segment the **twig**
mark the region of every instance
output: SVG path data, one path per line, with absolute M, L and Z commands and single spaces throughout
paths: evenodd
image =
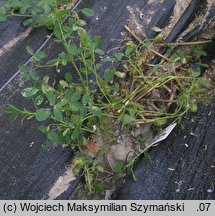
M 135 96 L 135 95 L 133 96 L 129 99 L 127 101 L 127 99 L 123 101 L 125 103 L 125 107 L 126 106 L 132 101 Z M 139 90 L 142 85 L 140 85 L 132 92 L 134 93 Z M 121 109 L 117 111 L 119 113 L 123 110 Z
M 125 30 L 136 40 L 141 44 L 143 41 L 130 30 L 128 26 L 124 25 Z
M 147 49 L 156 55 L 160 57 L 169 62 L 171 62 L 171 60 L 165 56 L 156 51 L 151 48 L 147 47 Z
M 136 102 L 143 98 L 145 96 L 153 90 L 162 83 L 159 82 L 157 83 L 146 91 L 141 94 L 136 98 L 134 98 L 135 103 Z
M 173 91 L 170 97 L 169 101 L 173 101 L 174 97 L 174 93 Z M 172 103 L 173 102 L 169 102 L 167 106 L 169 107 Z
M 207 40 L 203 41 L 189 42 L 182 42 L 168 43 L 155 44 L 155 46 L 159 46 L 163 47 L 168 46 L 189 46 L 198 45 L 210 43 L 213 41 L 211 40 Z
M 139 114 L 142 118 L 147 117 L 156 117 L 161 116 L 164 114 L 160 113 L 155 114 L 157 113 L 142 113 L 140 114 Z
M 134 123 L 138 124 L 142 124 L 151 123 L 155 121 L 154 119 L 145 120 L 147 119 L 144 120 L 143 118 L 142 120 L 138 120 Z
M 147 104 L 148 105 L 154 109 L 155 111 L 160 112 L 162 111 L 153 103 L 155 102 L 150 102 L 148 101 L 146 102 Z
M 114 169 L 109 159 L 109 156 L 107 155 L 105 155 L 106 160 L 108 164 L 112 171 L 114 170 Z
M 171 103 L 176 103 L 177 101 L 176 100 L 172 100 L 168 99 L 170 100 L 158 99 L 142 99 L 143 101 L 147 101 L 158 102 Z
M 141 44 L 142 43 L 144 42 L 139 38 L 139 37 L 135 35 L 136 34 L 131 31 L 133 30 L 130 30 L 128 26 L 124 25 L 125 30 L 137 41 Z M 149 47 L 146 47 L 149 51 L 158 56 L 169 62 L 171 62 L 171 60 L 165 56 L 156 51 Z
M 172 90 L 165 85 L 162 86 L 171 94 L 172 92 Z
M 113 51 L 120 50 L 122 49 L 121 45 L 120 47 L 115 47 L 107 51 L 107 55 L 108 54 Z

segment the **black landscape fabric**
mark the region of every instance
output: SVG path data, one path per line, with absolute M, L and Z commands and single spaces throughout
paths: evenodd
M 42 145 L 46 143 L 46 137 L 37 130 L 38 125 L 34 120 L 26 121 L 21 125 L 19 120 L 12 124 L 7 116 L 2 109 L 9 103 L 22 107 L 29 107 L 29 102 L 21 97 L 20 92 L 27 84 L 21 84 L 17 66 L 24 64 L 30 58 L 24 47 L 29 46 L 36 50 L 42 48 L 51 56 L 55 55 L 63 48 L 47 37 L 52 33 L 44 29 L 27 29 L 22 26 L 22 19 L 13 18 L 8 21 L 0 24 L 0 120 L 0 195 L 0 199 L 48 199 L 50 191 L 57 179 L 65 173 L 67 167 L 71 162 L 73 155 L 68 149 L 63 149 L 56 145 L 50 145 L 49 150 L 43 150 Z M 149 163 L 144 163 L 140 160 L 135 168 L 135 173 L 138 181 L 134 182 L 129 178 L 126 179 L 125 183 L 114 197 L 118 199 L 215 199 L 215 192 L 208 193 L 208 189 L 214 190 L 215 178 L 215 143 L 214 139 L 215 123 L 214 102 L 207 107 L 201 107 L 199 111 L 184 121 L 185 129 L 172 133 L 170 138 L 151 150 Z M 94 35 L 100 35 L 102 39 L 102 47 L 106 52 L 121 44 L 123 39 L 128 36 L 123 27 L 134 16 L 145 31 L 147 38 L 153 38 L 156 34 L 151 27 L 165 28 L 172 21 L 167 39 L 168 43 L 174 41 L 181 37 L 188 42 L 208 29 L 215 16 L 215 7 L 208 8 L 207 0 L 190 0 L 183 12 L 177 18 L 176 23 L 171 19 L 174 17 L 176 1 L 172 0 L 89 0 L 81 0 L 78 9 L 86 7 L 92 8 L 95 15 L 87 20 L 89 32 Z M 80 179 L 72 180 L 66 190 L 59 194 L 55 199 L 67 199 L 76 187 Z M 195 22 L 195 17 L 204 14 L 204 21 L 187 32 L 191 24 Z M 209 54 L 208 60 L 212 60 L 215 55 L 213 42 L 207 48 Z

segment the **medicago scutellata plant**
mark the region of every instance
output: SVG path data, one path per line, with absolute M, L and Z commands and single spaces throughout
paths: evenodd
M 131 41 L 125 44 L 124 51 L 117 52 L 109 56 L 101 49 L 101 38 L 97 36 L 92 36 L 85 30 L 86 22 L 79 17 L 79 12 L 86 16 L 93 16 L 93 11 L 87 7 L 78 12 L 69 8 L 70 0 L 42 0 L 38 1 L 22 0 L 10 0 L 0 5 L 0 21 L 5 21 L 12 16 L 20 16 L 24 18 L 23 25 L 35 27 L 46 27 L 53 32 L 55 42 L 63 45 L 63 50 L 53 59 L 49 59 L 45 51 L 36 52 L 27 46 L 27 50 L 32 56 L 32 66 L 20 66 L 24 82 L 28 81 L 30 86 L 20 91 L 24 98 L 31 99 L 34 109 L 19 108 L 9 105 L 5 108 L 6 112 L 11 114 L 12 121 L 21 116 L 23 120 L 33 118 L 42 123 L 39 130 L 47 134 L 49 141 L 59 142 L 72 148 L 77 153 L 74 162 L 74 170 L 77 174 L 83 168 L 88 187 L 90 192 L 101 191 L 102 185 L 95 181 L 94 175 L 100 174 L 104 176 L 111 174 L 124 172 L 128 168 L 132 173 L 132 166 L 137 158 L 126 161 L 118 160 L 115 167 L 111 170 L 103 167 L 88 154 L 84 151 L 89 142 L 89 137 L 93 134 L 100 136 L 106 135 L 111 137 L 111 131 L 109 135 L 104 132 L 108 125 L 115 121 L 132 130 L 142 124 L 151 123 L 160 127 L 168 122 L 180 121 L 189 111 L 195 112 L 197 108 L 197 101 L 203 99 L 210 86 L 207 80 L 201 76 L 201 68 L 209 66 L 202 63 L 201 57 L 207 55 L 200 46 L 193 46 L 186 52 L 176 47 L 169 47 L 167 55 L 161 63 L 153 65 L 151 61 L 155 56 L 155 46 L 163 41 L 157 39 L 138 41 L 139 45 Z M 46 74 L 40 73 L 41 69 L 47 68 L 61 74 L 60 78 L 54 79 Z M 108 148 L 101 147 L 94 150 L 99 155 L 107 154 Z M 69 71 L 63 72 L 66 65 Z

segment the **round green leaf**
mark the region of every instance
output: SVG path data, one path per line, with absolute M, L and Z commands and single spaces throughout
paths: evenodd
M 80 100 L 81 96 L 82 95 L 78 92 L 77 92 L 73 94 L 71 98 L 71 102 L 75 102 L 79 100 Z
M 190 105 L 190 111 L 193 112 L 197 112 L 198 108 L 197 104 L 193 103 Z
M 5 7 L 1 6 L 0 9 L 0 23 L 2 21 L 6 21 L 7 17 L 6 19 L 6 11 Z
M 46 91 L 46 95 L 51 106 L 55 105 L 56 101 L 56 96 L 52 91 L 48 91 L 47 93 Z
M 43 7 L 46 14 L 48 14 L 51 10 L 50 6 L 46 3 L 45 3 Z
M 54 109 L 53 113 L 55 118 L 57 121 L 61 121 L 63 119 L 63 115 L 60 109 L 57 109 L 59 108 L 55 106 Z
M 108 82 L 112 80 L 113 80 L 115 72 L 116 71 L 112 68 L 109 68 L 105 70 L 104 74 L 104 78 L 106 82 Z
M 37 106 L 41 105 L 44 99 L 43 96 L 40 95 L 35 98 L 35 103 Z
M 1 6 L 0 7 L 0 15 L 5 15 L 6 14 L 6 10 L 5 7 Z
M 82 98 L 82 102 L 84 106 L 85 105 L 90 102 L 90 97 L 88 95 L 84 95 Z
M 86 16 L 93 16 L 94 14 L 93 10 L 89 8 L 84 8 L 83 10 L 82 8 L 82 13 Z
M 72 110 L 72 111 L 76 112 L 80 110 L 81 106 L 81 104 L 77 101 L 73 101 L 75 102 L 71 102 L 69 105 L 69 106 Z
M 68 48 L 69 54 L 76 55 L 78 53 L 78 49 L 76 45 L 74 44 L 70 44 Z
M 192 72 L 192 76 L 195 77 L 199 77 L 201 74 L 201 72 L 200 68 L 197 68 Z
M 99 55 L 104 55 L 105 54 L 103 50 L 101 49 L 96 49 L 95 52 L 96 53 Z
M 39 90 L 34 87 L 28 87 L 30 88 L 26 88 L 21 91 L 21 93 L 23 96 L 24 97 L 28 98 L 34 96 Z
M 123 53 L 116 53 L 115 56 L 116 61 L 121 61 L 124 55 Z
M 46 55 L 44 51 L 39 51 L 33 55 L 33 59 L 36 61 L 41 61 Z
M 136 119 L 134 117 L 127 114 L 126 113 L 122 119 L 122 123 L 126 125 L 127 124 L 129 124 L 134 123 Z
M 38 130 L 44 133 L 47 133 L 49 129 L 49 127 L 44 125 L 40 125 L 38 128 Z
M 31 69 L 27 66 L 23 65 L 21 66 L 19 66 L 19 70 L 24 73 L 30 73 Z
M 72 73 L 66 72 L 65 75 L 65 79 L 67 83 L 72 83 L 73 79 L 72 75 L 70 74 Z
M 126 74 L 122 72 L 116 71 L 115 74 L 116 76 L 122 79 L 123 78 L 125 78 Z
M 49 132 L 47 136 L 50 141 L 59 141 L 60 139 L 59 135 L 58 134 L 54 132 L 50 132 L 50 134 Z
M 92 112 L 94 116 L 99 117 L 101 117 L 103 114 L 102 110 L 100 108 L 93 106 L 92 108 Z
M 59 82 L 62 87 L 65 88 L 69 86 L 67 82 L 63 80 L 60 80 Z
M 37 81 L 39 80 L 39 77 L 36 72 L 32 71 L 31 70 L 29 74 L 32 80 Z
M 72 131 L 71 139 L 74 140 L 75 140 L 82 134 L 80 129 L 79 128 L 75 128 L 73 132 Z
M 123 171 L 125 164 L 125 162 L 121 160 L 117 160 L 116 163 L 115 167 L 114 168 L 114 172 L 117 173 L 121 173 Z
M 44 121 L 49 118 L 50 114 L 51 114 L 51 110 L 50 109 L 42 108 L 36 111 L 36 119 L 39 121 Z
M 86 21 L 84 20 L 79 19 L 77 22 L 77 23 L 79 26 L 83 26 L 87 25 Z

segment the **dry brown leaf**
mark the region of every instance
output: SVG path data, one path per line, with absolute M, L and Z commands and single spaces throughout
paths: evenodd
M 144 72 L 146 72 L 148 70 L 148 66 L 143 62 L 142 61 L 141 68 L 143 71 Z
M 97 146 L 96 145 L 96 141 L 95 143 L 94 139 L 91 138 L 87 144 L 86 143 L 85 148 L 89 151 L 94 154 L 98 153 L 100 150 L 101 149 Z

